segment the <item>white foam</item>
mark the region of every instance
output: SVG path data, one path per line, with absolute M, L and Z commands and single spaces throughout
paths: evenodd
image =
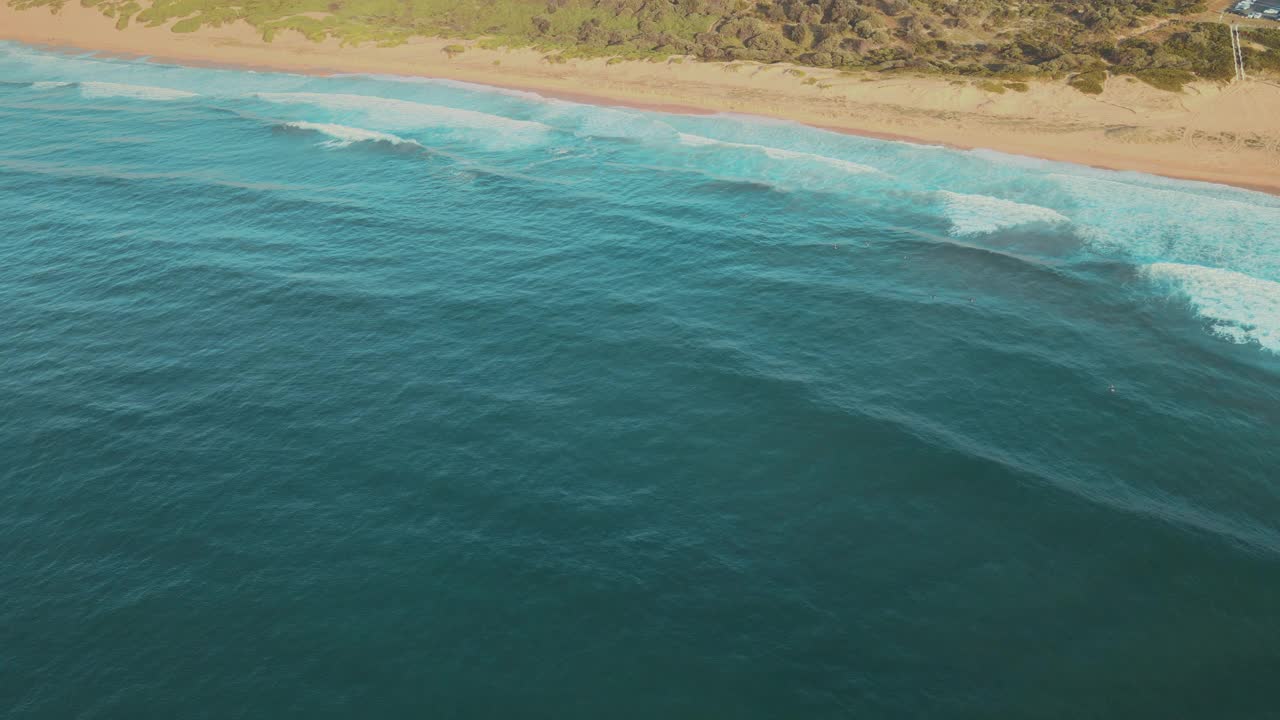
M 468 82 L 445 78 L 435 78 L 380 74 L 338 74 L 333 77 L 350 77 L 355 78 L 366 77 L 383 81 L 412 84 L 442 86 L 474 92 L 502 95 L 536 101 L 549 101 L 549 98 L 532 91 Z
M 82 95 L 89 98 L 112 97 L 126 97 L 136 99 L 162 101 L 168 101 L 195 97 L 199 94 L 190 92 L 168 88 L 93 81 L 79 83 Z
M 1173 263 L 1154 263 L 1144 267 L 1143 272 L 1150 279 L 1169 288 L 1173 293 L 1185 297 L 1200 317 L 1210 321 L 1212 333 L 1237 344 L 1257 343 L 1265 349 L 1280 355 L 1280 283 L 1254 277 L 1230 270 Z
M 547 104 L 546 117 L 552 121 L 562 121 L 566 118 L 575 126 L 574 134 L 580 137 L 623 139 L 663 142 L 669 142 L 677 137 L 677 133 L 673 127 L 651 115 L 604 107 L 596 107 L 561 101 L 554 101 Z
M 335 148 L 344 147 L 360 142 L 382 142 L 394 145 L 420 145 L 416 141 L 402 138 L 393 134 L 335 124 L 296 121 L 283 124 L 286 127 L 315 132 L 329 136 L 330 140 L 321 143 L 322 146 Z
M 256 97 L 268 102 L 280 104 L 304 104 L 324 108 L 332 111 L 357 113 L 369 119 L 372 124 L 391 129 L 441 128 L 486 131 L 490 140 L 496 143 L 525 143 L 539 140 L 549 128 L 541 123 L 514 119 L 481 112 L 402 100 L 360 95 L 317 93 L 257 93 Z
M 32 83 L 31 88 L 39 90 L 53 89 L 58 88 L 65 87 L 72 84 L 68 82 L 50 81 L 38 81 Z
M 1026 204 L 984 195 L 969 195 L 940 190 L 937 194 L 952 225 L 951 233 L 959 237 L 996 232 L 1002 229 L 1035 223 L 1057 224 L 1070 222 L 1069 218 L 1052 209 L 1030 204 Z
M 1075 207 L 1071 213 L 1083 237 L 1099 254 L 1131 258 L 1139 263 L 1156 261 L 1225 268 L 1258 277 L 1280 278 L 1280 200 L 1263 194 L 1229 188 L 1163 179 L 1161 186 L 1074 175 L 1052 175 L 1057 184 Z
M 881 171 L 871 166 L 817 154 L 760 145 L 719 140 L 693 134 L 681 133 L 677 136 L 681 144 L 694 147 L 720 146 L 759 152 L 774 160 L 796 160 L 820 163 L 853 174 L 881 173 Z

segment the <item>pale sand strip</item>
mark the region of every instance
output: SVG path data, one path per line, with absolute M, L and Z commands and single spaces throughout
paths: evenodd
M 271 43 L 264 43 L 252 28 L 242 23 L 185 34 L 172 33 L 166 27 L 115 29 L 112 20 L 70 1 L 56 16 L 44 8 L 20 12 L 0 2 L 0 39 L 134 55 L 187 64 L 208 64 L 310 73 L 369 73 L 440 77 L 532 91 L 566 99 L 680 112 L 739 112 L 793 120 L 838 131 L 969 148 L 980 148 L 1122 170 L 1132 170 L 1280 192 L 1280 85 L 1253 81 L 1222 87 L 1201 82 L 1181 94 L 1166 93 L 1124 78 L 1111 78 L 1102 96 L 1086 96 L 1060 83 L 1032 83 L 1030 92 L 994 94 L 946 78 L 866 75 L 856 76 L 806 68 L 803 80 L 780 65 L 629 62 L 605 66 L 605 60 L 579 60 L 554 65 L 532 50 L 485 50 L 474 47 L 451 59 L 440 50 L 451 40 L 418 39 L 397 47 L 342 47 L 335 41 L 314 44 L 293 33 L 282 33 Z

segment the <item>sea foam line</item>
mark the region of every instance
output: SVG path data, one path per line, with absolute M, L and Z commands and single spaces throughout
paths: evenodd
M 198 93 L 185 91 L 169 88 L 94 81 L 86 81 L 78 84 L 83 96 L 89 98 L 112 97 L 125 97 L 144 100 L 167 101 L 197 97 Z
M 446 127 L 450 128 L 490 130 L 523 135 L 540 134 L 551 129 L 547 126 L 536 122 L 514 119 L 482 112 L 381 97 L 345 94 L 309 93 L 256 93 L 255 97 L 275 104 L 305 104 L 340 112 L 358 112 L 375 119 L 382 124 L 399 128 Z
M 747 143 L 740 143 L 715 139 L 693 134 L 679 133 L 678 137 L 681 144 L 694 147 L 715 146 L 749 150 L 762 153 L 769 158 L 777 160 L 799 160 L 821 163 L 854 174 L 882 173 L 878 168 L 841 159 L 805 152 Z

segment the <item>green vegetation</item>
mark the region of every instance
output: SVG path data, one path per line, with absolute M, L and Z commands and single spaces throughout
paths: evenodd
M 1246 69 L 1251 72 L 1267 72 L 1280 74 L 1280 29 L 1266 28 L 1250 28 L 1242 30 L 1242 38 L 1247 45 L 1244 49 Z M 1254 44 L 1261 46 L 1261 50 L 1251 46 Z
M 1069 85 L 1083 93 L 1090 94 L 1101 94 L 1104 89 L 1104 85 L 1107 75 L 1106 70 L 1094 69 L 1077 74 L 1071 77 L 1069 81 Z
M 1181 92 L 1185 84 L 1193 80 L 1195 75 L 1185 70 L 1166 68 L 1155 68 L 1143 70 L 1136 73 L 1137 78 L 1159 89 L 1175 92 Z
M 459 54 L 463 53 L 466 49 L 465 46 L 455 44 L 451 44 L 442 48 L 442 52 L 452 58 Z
M 120 28 L 131 22 L 189 32 L 241 20 L 257 28 L 267 42 L 288 30 L 313 40 L 334 38 L 346 43 L 397 44 L 417 35 L 468 39 L 484 47 L 533 47 L 555 63 L 586 57 L 665 60 L 685 56 L 714 61 L 784 62 L 840 70 L 929 73 L 993 80 L 990 92 L 1025 91 L 1027 79 L 1065 79 L 1082 92 L 1099 93 L 1107 75 L 1132 75 L 1163 89 L 1181 88 L 1189 79 L 1228 80 L 1233 72 L 1228 33 L 1223 25 L 1194 22 L 1186 16 L 1205 10 L 1202 0 L 1023 0 L 1016 3 L 1000 0 L 466 0 L 141 0 L 78 0 L 116 19 Z M 1280 68 L 1280 30 L 1250 29 L 1247 38 L 1258 45 L 1247 52 L 1251 69 Z M 18 7 L 57 6 L 67 0 L 7 0 Z M 453 57 L 466 46 L 450 45 L 444 51 Z

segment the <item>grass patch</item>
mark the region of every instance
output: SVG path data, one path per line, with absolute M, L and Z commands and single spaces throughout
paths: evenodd
M 1068 81 L 1068 85 L 1081 92 L 1086 94 L 1097 95 L 1102 93 L 1104 89 L 1104 83 L 1107 77 L 1106 71 L 1102 70 L 1092 70 L 1080 73 L 1074 76 Z
M 1140 80 L 1159 89 L 1171 92 L 1180 93 L 1186 84 L 1194 80 L 1195 76 L 1188 71 L 1170 68 L 1158 68 L 1138 71 L 1134 75 Z

